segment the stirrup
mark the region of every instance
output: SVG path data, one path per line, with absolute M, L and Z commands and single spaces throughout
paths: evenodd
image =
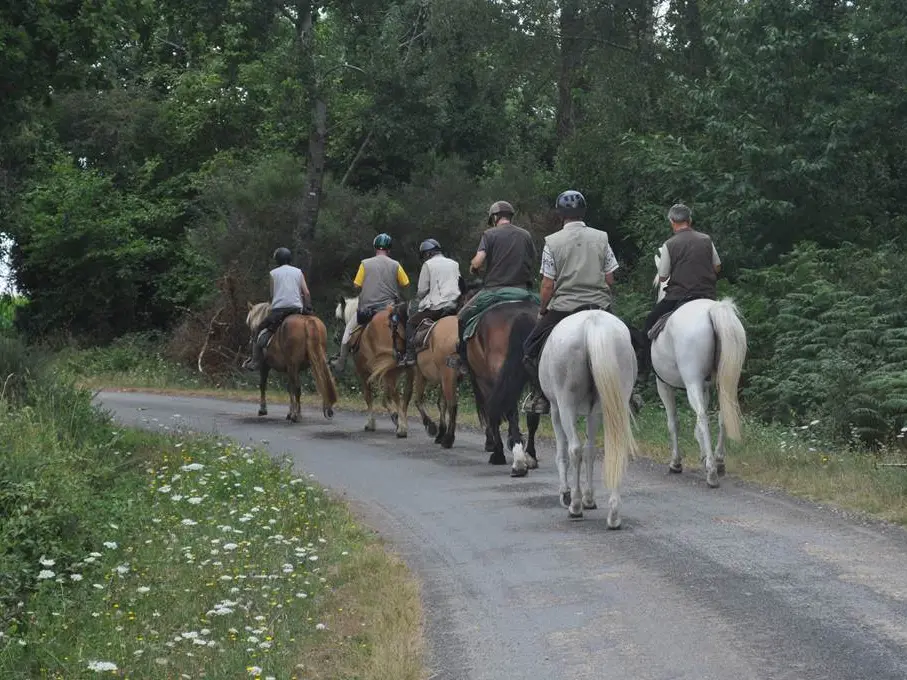
M 532 391 L 524 399 L 521 408 L 524 413 L 544 415 L 550 413 L 550 403 L 543 393 L 536 393 Z

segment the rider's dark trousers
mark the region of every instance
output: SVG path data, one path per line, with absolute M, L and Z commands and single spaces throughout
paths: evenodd
M 451 308 L 443 308 L 445 309 L 435 310 L 427 309 L 416 313 L 409 316 L 406 327 L 406 333 L 407 343 L 411 343 L 416 330 L 423 320 L 428 319 L 436 322 L 445 317 L 455 313 L 455 309 Z
M 292 307 L 290 308 L 280 308 L 272 309 L 259 326 L 258 331 L 266 329 L 272 334 L 285 318 L 293 314 L 305 314 L 303 308 Z
M 673 311 L 682 304 L 685 300 L 673 300 L 663 299 L 655 305 L 645 321 L 644 334 L 648 340 L 648 333 L 662 316 Z

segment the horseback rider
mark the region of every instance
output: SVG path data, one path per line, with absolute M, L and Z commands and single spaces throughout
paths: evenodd
M 487 223 L 490 227 L 484 231 L 476 252 L 470 263 L 470 274 L 477 274 L 484 267 L 485 273 L 483 284 L 484 290 L 507 287 L 532 288 L 532 272 L 537 256 L 536 247 L 529 232 L 511 222 L 515 212 L 513 207 L 508 201 L 497 201 L 489 207 Z M 461 361 L 461 368 L 467 365 L 466 345 L 463 336 L 466 325 L 464 319 L 469 319 L 471 303 L 467 303 L 459 312 L 458 349 Z
M 562 229 L 546 237 L 541 262 L 541 304 L 537 324 L 524 343 L 524 364 L 531 379 L 533 390 L 524 403 L 524 410 L 531 413 L 549 413 L 550 405 L 539 385 L 538 366 L 544 343 L 558 322 L 579 311 L 594 309 L 609 311 L 611 304 L 611 289 L 618 264 L 609 243 L 607 233 L 587 226 L 583 220 L 586 212 L 586 202 L 580 191 L 568 190 L 559 195 L 556 202 L 556 210 L 562 221 Z
M 297 267 L 291 265 L 292 257 L 291 251 L 285 247 L 278 247 L 272 256 L 278 266 L 270 271 L 271 310 L 254 334 L 256 338 L 252 348 L 252 357 L 242 365 L 249 370 L 259 370 L 264 357 L 264 349 L 276 329 L 285 318 L 292 314 L 303 314 L 311 311 L 306 302 L 311 300 L 310 293 L 303 272 Z
M 387 233 L 380 233 L 374 240 L 375 256 L 362 260 L 353 281 L 354 285 L 360 289 L 357 314 L 348 322 L 342 338 L 339 356 L 331 362 L 332 369 L 338 374 L 344 371 L 347 357 L 349 353 L 348 341 L 356 327 L 367 324 L 377 312 L 400 301 L 400 289 L 409 286 L 410 280 L 400 264 L 389 255 L 393 240 Z
M 662 316 L 673 311 L 685 302 L 703 298 L 713 300 L 717 299 L 717 277 L 721 270 L 721 261 L 710 236 L 693 229 L 691 210 L 685 205 L 677 203 L 670 208 L 668 216 L 674 235 L 662 245 L 659 251 L 658 275 L 660 283 L 668 282 L 663 300 L 656 303 L 646 320 L 644 330 L 648 353 L 651 358 L 651 341 L 648 334 Z
M 426 319 L 437 321 L 446 316 L 455 314 L 458 299 L 465 290 L 465 284 L 461 275 L 459 265 L 456 261 L 443 255 L 439 242 L 434 239 L 427 239 L 420 244 L 420 256 L 423 262 L 420 274 L 415 302 L 417 306 L 417 313 L 410 315 L 406 325 L 406 353 L 400 362 L 400 366 L 410 366 L 416 364 L 416 353 L 414 342 L 416 329 Z

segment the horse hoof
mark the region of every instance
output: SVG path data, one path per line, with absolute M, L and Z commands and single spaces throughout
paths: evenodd
M 396 426 L 398 425 L 399 418 L 397 414 L 396 413 L 392 413 L 390 417 L 393 424 Z
M 484 448 L 485 452 L 493 453 L 495 450 L 495 445 L 492 443 L 487 443 L 487 441 Z
M 403 432 L 399 431 L 397 432 L 396 433 L 396 437 L 399 439 L 403 439 L 408 437 L 408 432 L 404 431 Z
M 453 447 L 454 441 L 454 437 L 445 437 L 440 443 L 442 448 L 449 449 Z
M 374 432 L 377 430 L 376 429 L 375 425 L 371 424 L 366 424 L 364 427 L 364 431 L 369 432 Z
M 323 414 L 325 418 L 329 419 L 333 418 L 334 414 L 333 410 L 331 407 L 327 407 L 323 409 Z
M 719 477 L 724 476 L 726 472 L 725 464 L 724 461 L 722 461 L 717 463 L 717 473 Z
M 502 452 L 500 453 L 494 452 L 489 458 L 489 464 L 496 465 L 506 465 L 507 463 L 506 458 Z
M 607 526 L 609 530 L 617 530 L 621 528 L 621 518 L 616 513 L 614 514 L 609 513 L 607 520 Z
M 568 491 L 562 492 L 560 496 L 560 500 L 561 504 L 564 508 L 569 508 L 571 501 L 571 494 L 569 490 Z
M 288 413 L 285 418 L 288 421 L 292 419 L 292 418 L 291 414 Z
M 583 502 L 583 509 L 586 510 L 595 510 L 597 509 L 597 505 L 593 500 L 591 503 Z
M 520 478 L 528 476 L 528 469 L 524 468 L 518 469 L 512 468 L 510 475 L 513 478 Z
M 673 463 L 669 465 L 669 472 L 675 474 L 681 474 L 683 469 L 682 464 L 673 464 Z
M 258 412 L 258 416 L 264 416 L 268 415 L 268 411 L 267 408 L 260 408 Z
M 573 511 L 568 511 L 568 518 L 572 520 L 576 520 L 583 519 L 583 514 L 581 511 L 577 513 L 571 512 Z
M 425 424 L 425 428 L 428 435 L 432 437 L 437 436 L 439 432 L 436 423 L 429 421 Z
M 712 473 L 707 473 L 706 480 L 707 485 L 711 488 L 719 488 L 720 484 L 719 484 L 717 472 L 710 472 Z
M 539 468 L 539 464 L 537 458 L 533 455 L 529 455 L 529 460 L 527 461 L 527 465 L 528 469 L 533 470 Z

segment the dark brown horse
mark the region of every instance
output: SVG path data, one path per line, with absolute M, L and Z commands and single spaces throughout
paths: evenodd
M 521 358 L 523 344 L 536 323 L 539 305 L 528 300 L 501 304 L 493 307 L 483 314 L 477 325 L 475 333 L 467 342 L 467 356 L 479 420 L 485 428 L 486 439 L 485 450 L 491 453 L 489 464 L 507 465 L 500 429 L 503 419 L 499 417 L 489 418 L 489 400 L 508 356 Z M 519 405 L 517 396 L 511 403 L 501 404 L 499 411 L 508 422 L 508 449 L 523 441 L 519 426 Z M 535 436 L 540 420 L 539 414 L 526 414 L 528 437 L 524 447 L 531 460 L 530 467 L 537 467 Z
M 269 371 L 273 369 L 287 374 L 290 409 L 286 419 L 298 423 L 301 409 L 300 401 L 301 391 L 299 376 L 300 371 L 309 366 L 314 376 L 317 390 L 322 399 L 323 415 L 327 418 L 333 417 L 333 407 L 338 397 L 336 385 L 327 364 L 327 333 L 323 322 L 314 315 L 293 314 L 285 319 L 278 328 L 265 351 L 260 371 L 260 401 L 259 416 L 267 415 L 266 390 Z M 257 329 L 271 309 L 267 302 L 249 306 L 247 324 L 250 329 Z M 253 335 L 252 342 L 258 341 Z

